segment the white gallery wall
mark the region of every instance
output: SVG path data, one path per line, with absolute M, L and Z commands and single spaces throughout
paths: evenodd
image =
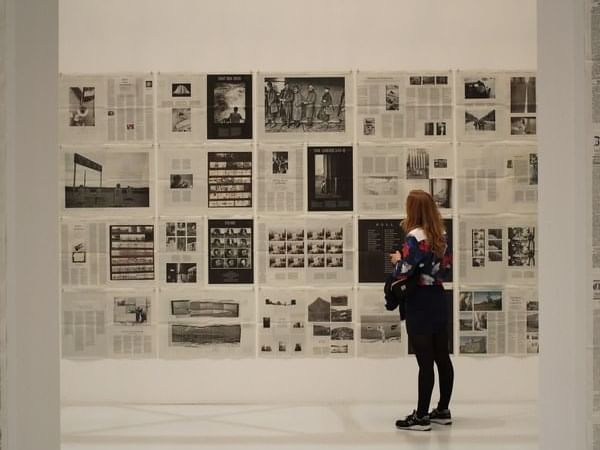
M 143 0 L 61 0 L 59 12 L 59 70 L 65 73 L 131 72 L 222 72 L 267 71 L 382 70 L 536 70 L 536 2 L 532 0 L 476 1 L 393 0 L 353 1 L 306 0 L 300 3 L 269 0 L 218 2 L 186 0 L 157 1 Z M 416 363 L 413 356 L 385 360 L 360 358 L 345 360 L 273 360 L 259 359 L 223 360 L 210 359 L 129 361 L 106 359 L 91 361 L 61 361 L 61 397 L 66 402 L 220 402 L 398 400 L 416 399 Z M 456 374 L 455 399 L 463 401 L 509 401 L 538 398 L 538 357 L 459 357 L 454 358 Z

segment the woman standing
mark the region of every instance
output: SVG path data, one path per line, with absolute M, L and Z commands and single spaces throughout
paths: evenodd
M 396 421 L 396 428 L 426 431 L 431 430 L 431 422 L 447 425 L 452 423 L 449 405 L 452 392 L 454 373 L 448 350 L 448 315 L 442 280 L 451 266 L 451 250 L 447 247 L 443 221 L 432 196 L 427 192 L 420 190 L 412 190 L 406 200 L 406 218 L 402 222 L 402 228 L 407 233 L 402 249 L 401 259 L 394 275 L 399 280 L 414 276 L 418 277 L 417 285 L 414 291 L 406 300 L 405 308 L 407 333 L 419 365 L 418 386 L 418 408 L 405 418 Z M 437 407 L 429 412 L 430 403 L 434 384 L 434 361 L 438 369 L 440 397 Z

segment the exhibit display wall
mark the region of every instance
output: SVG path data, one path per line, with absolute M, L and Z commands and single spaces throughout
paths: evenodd
M 453 328 L 457 396 L 465 401 L 536 399 L 537 387 L 538 309 L 536 286 L 537 194 L 535 1 L 486 5 L 486 14 L 473 20 L 477 2 L 376 2 L 367 9 L 351 2 L 306 2 L 296 16 L 281 14 L 277 2 L 261 1 L 218 6 L 193 2 L 87 2 L 60 2 L 59 168 L 61 235 L 62 400 L 66 402 L 220 402 L 396 400 L 414 398 L 417 366 L 408 352 L 405 333 L 385 315 L 378 272 L 388 271 L 383 253 L 403 236 L 396 227 L 403 214 L 402 200 L 410 188 L 428 189 L 437 198 L 454 243 L 454 270 L 446 285 Z M 297 36 L 289 31 L 299 17 L 311 24 Z M 304 104 L 284 103 L 287 83 Z M 392 391 L 381 377 L 407 380 Z M 285 189 L 285 199 L 273 194 Z

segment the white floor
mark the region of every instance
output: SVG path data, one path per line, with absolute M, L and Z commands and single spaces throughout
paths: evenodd
M 382 404 L 253 405 L 131 405 L 107 406 L 64 406 L 62 412 L 62 450 L 142 450 L 215 449 L 219 450 L 240 449 L 295 449 L 389 449 L 394 448 L 464 450 L 537 449 L 538 431 L 535 402 L 511 404 L 453 404 L 454 425 L 448 426 L 435 426 L 431 432 L 397 431 L 394 426 L 395 419 L 410 412 L 412 405 Z

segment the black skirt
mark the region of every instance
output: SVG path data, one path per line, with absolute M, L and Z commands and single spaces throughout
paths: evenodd
M 441 285 L 433 285 L 431 286 L 417 286 L 414 293 L 406 300 L 406 323 L 407 333 L 410 335 L 438 333 L 447 330 L 448 322 L 448 311 L 444 289 Z

